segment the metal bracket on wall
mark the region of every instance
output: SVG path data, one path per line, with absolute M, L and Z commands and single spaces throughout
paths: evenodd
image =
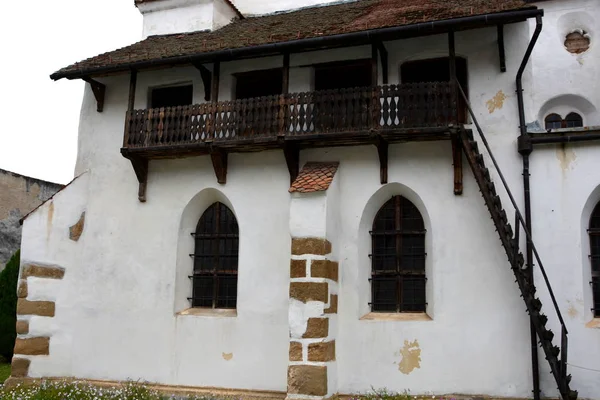
M 97 112 L 101 112 L 103 111 L 106 87 L 105 85 L 97 81 L 90 78 L 83 78 L 83 80 L 90 84 L 92 90 L 96 100 L 97 104 Z

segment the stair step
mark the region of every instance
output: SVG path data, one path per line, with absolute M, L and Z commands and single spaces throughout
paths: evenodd
M 547 316 L 543 314 L 540 314 L 539 317 L 541 324 L 545 326 L 548 320 Z
M 485 166 L 484 162 L 483 155 L 479 154 L 478 153 L 475 157 L 477 164 L 483 167 Z
M 569 400 L 576 400 L 578 396 L 578 391 L 574 390 L 569 390 L 569 395 L 568 393 Z
M 544 340 L 552 341 L 554 337 L 554 333 L 550 330 L 545 330 L 542 335 Z
M 537 311 L 540 311 L 542 307 L 542 303 L 539 299 L 535 298 L 531 301 L 531 307 Z
M 552 346 L 551 351 L 552 355 L 554 355 L 555 357 L 559 357 L 558 356 L 560 352 L 560 348 L 557 346 Z

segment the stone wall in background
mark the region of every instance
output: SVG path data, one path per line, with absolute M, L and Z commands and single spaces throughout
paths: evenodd
M 24 176 L 0 169 L 0 270 L 2 270 L 9 259 L 16 250 L 20 247 L 21 237 L 21 226 L 18 220 L 52 196 L 64 186 L 58 184 Z

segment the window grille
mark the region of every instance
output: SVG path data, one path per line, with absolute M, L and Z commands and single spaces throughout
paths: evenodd
M 598 203 L 595 208 L 592 214 L 588 231 L 590 239 L 590 250 L 591 274 L 592 278 L 590 283 L 592 287 L 593 299 L 593 306 L 592 310 L 595 317 L 600 317 L 600 203 Z
M 566 128 L 570 128 L 583 127 L 583 122 L 582 117 L 578 114 L 573 112 L 568 114 L 564 121 L 564 124 Z
M 424 223 L 421 215 L 417 208 L 408 200 L 401 196 L 395 196 L 384 204 L 378 212 L 373 223 L 373 229 L 370 233 L 372 238 L 372 253 L 370 257 L 372 262 L 371 283 L 371 311 L 378 312 L 425 312 L 427 304 L 425 294 L 426 277 L 425 272 L 425 232 Z
M 192 295 L 189 299 L 194 307 L 221 308 L 236 308 L 237 293 L 239 233 L 237 221 L 231 210 L 221 202 L 216 202 L 205 211 L 198 222 L 196 230 L 192 235 L 195 239 L 195 250 L 192 255 L 194 267 L 192 277 Z
M 562 126 L 562 118 L 560 115 L 556 114 L 549 114 L 545 119 L 545 128 L 548 129 L 560 129 Z

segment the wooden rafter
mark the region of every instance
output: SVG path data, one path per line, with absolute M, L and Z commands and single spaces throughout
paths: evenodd
M 203 84 L 205 93 L 204 97 L 205 101 L 211 101 L 212 75 L 211 71 L 202 64 L 198 63 L 193 63 L 194 67 L 199 70 Z
M 380 184 L 388 184 L 388 151 L 389 145 L 387 141 L 381 138 L 378 138 L 375 144 L 377 148 L 380 165 Z
M 103 111 L 106 88 L 105 85 L 95 80 L 88 77 L 82 79 L 87 82 L 90 86 L 92 90 L 96 100 L 97 104 L 97 112 L 101 112 Z

